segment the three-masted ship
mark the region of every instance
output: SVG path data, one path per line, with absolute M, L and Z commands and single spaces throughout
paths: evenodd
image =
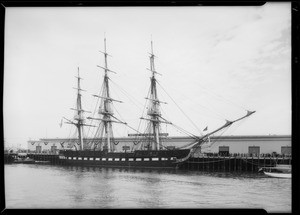
M 97 66 L 104 70 L 104 77 L 100 95 L 93 95 L 101 100 L 98 111 L 98 117 L 90 117 L 84 118 L 83 113 L 88 111 L 82 110 L 81 99 L 81 94 L 82 90 L 80 84 L 79 68 L 78 67 L 77 86 L 77 104 L 75 109 L 76 115 L 73 120 L 66 119 L 68 124 L 76 125 L 78 136 L 78 141 L 74 146 L 74 150 L 60 150 L 59 158 L 65 161 L 65 164 L 85 166 L 124 167 L 157 168 L 177 168 L 189 159 L 195 148 L 199 147 L 208 140 L 209 136 L 254 113 L 249 110 L 246 115 L 234 121 L 227 121 L 225 125 L 203 136 L 194 136 L 194 141 L 179 148 L 169 148 L 164 146 L 162 142 L 161 123 L 173 124 L 161 116 L 160 106 L 162 102 L 158 98 L 156 74 L 160 74 L 155 69 L 154 60 L 155 56 L 153 52 L 153 45 L 151 40 L 150 66 L 149 70 L 151 73 L 149 93 L 146 98 L 148 100 L 147 117 L 139 118 L 148 122 L 147 132 L 141 133 L 136 130 L 138 139 L 132 143 L 134 150 L 122 152 L 116 151 L 116 143 L 113 136 L 113 123 L 120 123 L 130 127 L 127 123 L 117 118 L 114 114 L 112 107 L 112 102 L 122 102 L 111 97 L 109 81 L 110 79 L 108 74 L 113 71 L 108 68 L 107 58 L 109 55 L 106 50 L 106 39 L 104 39 L 104 66 Z M 94 142 L 86 144 L 83 138 L 83 126 L 94 126 L 85 123 L 86 119 L 98 122 Z

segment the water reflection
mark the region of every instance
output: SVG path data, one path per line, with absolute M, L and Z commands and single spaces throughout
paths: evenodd
M 267 210 L 282 211 L 289 212 L 291 208 L 291 180 L 283 180 L 271 178 L 265 178 L 264 176 L 257 174 L 185 171 L 177 169 L 166 170 L 93 167 L 61 166 L 26 165 L 5 165 L 5 184 L 6 202 L 8 208 L 204 208 L 246 208 L 250 207 L 263 208 Z

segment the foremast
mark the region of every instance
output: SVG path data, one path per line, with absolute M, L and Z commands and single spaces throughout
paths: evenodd
M 77 90 L 76 108 L 71 108 L 71 109 L 76 111 L 76 113 L 74 117 L 74 121 L 72 121 L 64 117 L 64 118 L 68 121 L 64 123 L 71 124 L 72 124 L 76 126 L 78 134 L 79 148 L 79 150 L 83 150 L 84 149 L 83 132 L 83 126 L 93 126 L 91 125 L 85 124 L 85 120 L 83 114 L 84 112 L 88 112 L 91 113 L 88 111 L 86 111 L 82 109 L 81 96 L 82 98 L 81 92 L 85 90 L 81 89 L 80 82 L 81 78 L 79 72 L 79 66 L 78 68 L 78 75 L 74 77 L 77 79 L 77 88 L 73 88 Z M 77 147 L 76 148 L 77 150 Z
M 78 136 L 80 144 L 80 149 L 83 150 L 83 127 L 82 125 L 84 121 L 83 116 L 83 114 L 81 102 L 81 90 L 82 90 L 80 86 L 80 79 L 81 79 L 79 75 L 79 66 L 78 68 L 77 85 L 77 105 L 76 103 L 77 109 L 77 114 L 74 119 L 77 121 L 77 125 L 76 126 L 78 130 Z

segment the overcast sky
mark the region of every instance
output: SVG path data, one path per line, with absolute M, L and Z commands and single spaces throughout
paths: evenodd
M 254 115 L 226 131 L 223 135 L 250 135 L 291 134 L 291 16 L 290 3 L 268 3 L 264 6 L 250 7 L 122 7 L 33 8 L 6 8 L 5 27 L 4 92 L 3 102 L 4 128 L 4 137 L 7 144 L 19 144 L 26 146 L 29 139 L 37 140 L 41 138 L 69 138 L 74 130 L 71 125 L 64 124 L 61 129 L 59 124 L 62 117 L 73 118 L 73 111 L 69 109 L 75 106 L 76 92 L 73 88 L 76 84 L 77 67 L 80 67 L 80 74 L 82 78 L 82 88 L 86 90 L 83 94 L 83 108 L 93 111 L 96 99 L 90 95 L 99 93 L 104 72 L 95 65 L 103 65 L 103 55 L 98 51 L 104 49 L 103 41 L 105 32 L 107 40 L 107 51 L 113 56 L 108 59 L 109 68 L 118 74 L 110 74 L 112 97 L 125 103 L 114 105 L 121 118 L 137 129 L 150 83 L 149 60 L 150 43 L 152 35 L 154 47 L 156 70 L 163 75 L 157 77 L 159 98 L 169 104 L 162 106 L 164 117 L 197 136 L 207 125 L 210 131 L 225 123 L 225 119 L 232 120 L 245 115 L 247 110 L 257 111 Z M 132 130 L 116 126 L 115 136 L 127 136 Z M 176 134 L 166 130 L 177 137 L 185 134 L 180 133 Z M 190 118 L 197 128 L 191 123 Z

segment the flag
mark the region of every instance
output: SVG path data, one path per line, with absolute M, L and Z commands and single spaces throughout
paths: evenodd
M 62 118 L 60 123 L 59 124 L 61 129 L 63 123 L 63 119 Z
M 202 131 L 207 131 L 208 127 L 207 125 L 207 127 Z
M 64 148 L 64 142 L 60 142 L 61 147 Z

